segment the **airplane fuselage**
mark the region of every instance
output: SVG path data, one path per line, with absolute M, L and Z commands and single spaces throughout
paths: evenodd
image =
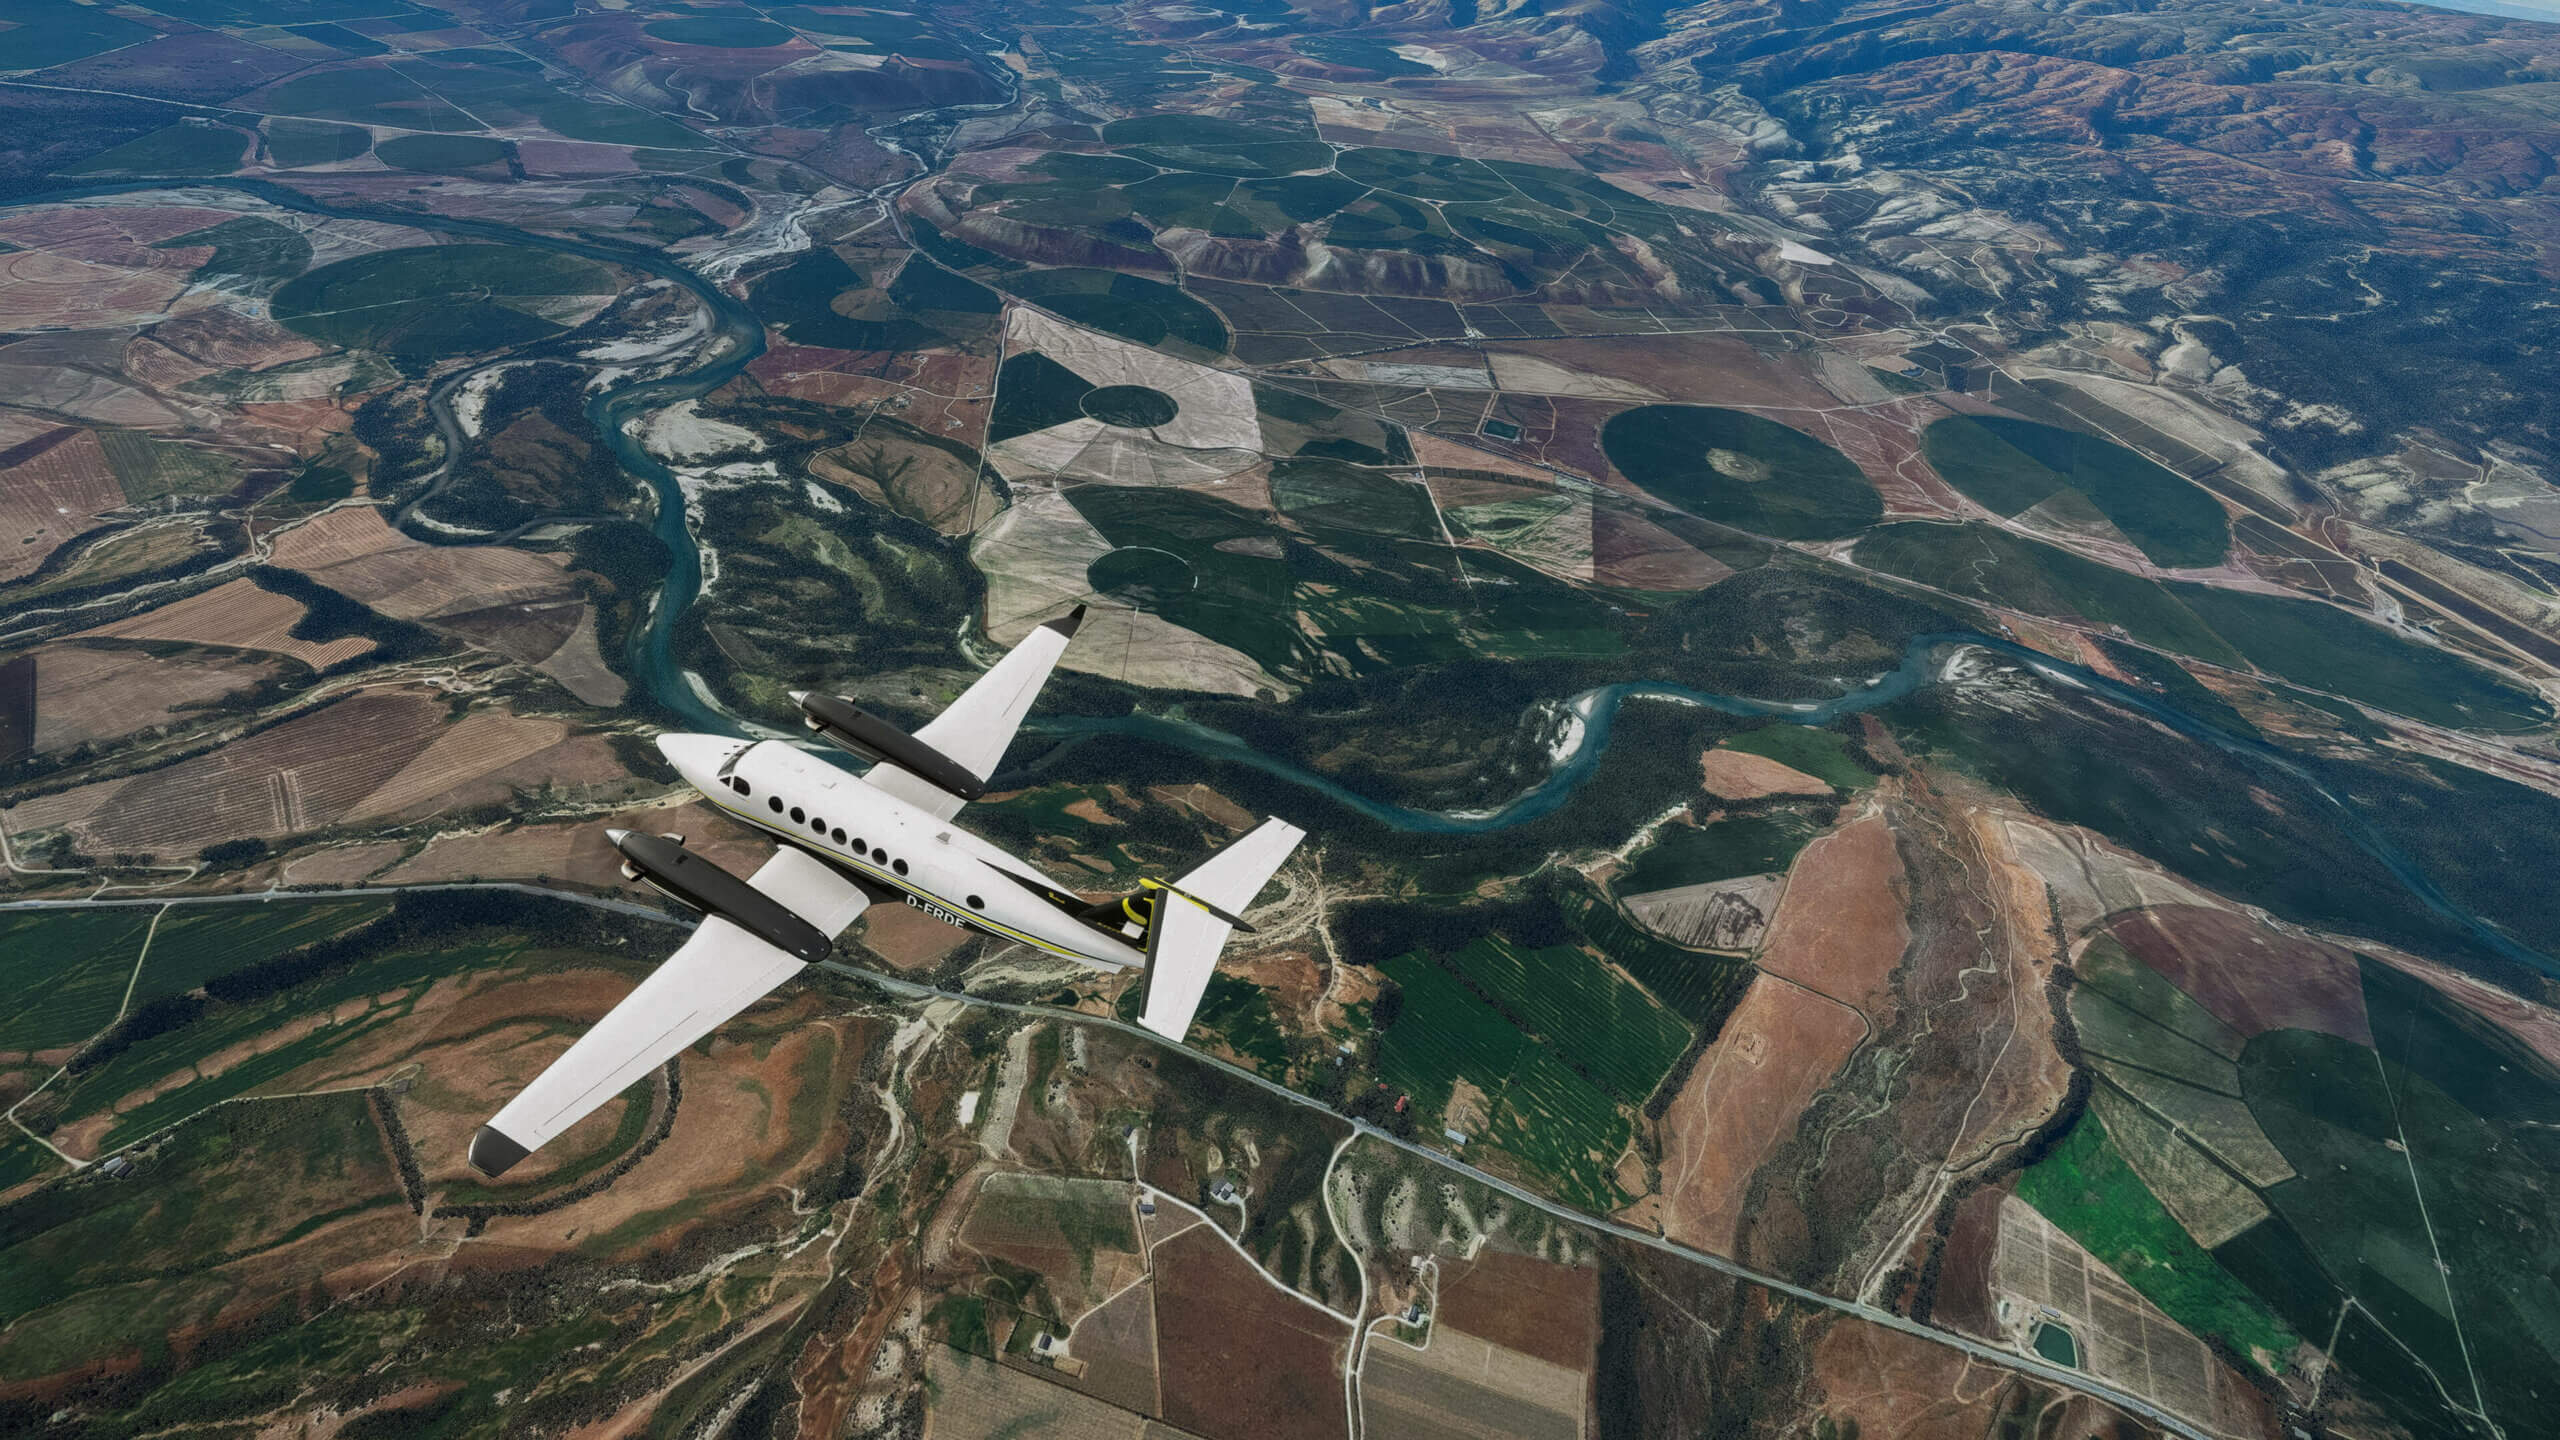
M 1024 879 L 1038 879 L 1056 893 L 1068 891 L 1028 865 L 953 824 L 780 741 L 749 742 L 708 735 L 666 735 L 658 743 L 681 777 L 722 814 L 819 857 L 839 869 L 901 895 L 906 903 L 943 921 L 1106 970 L 1143 966 L 1145 953 L 1026 889 Z

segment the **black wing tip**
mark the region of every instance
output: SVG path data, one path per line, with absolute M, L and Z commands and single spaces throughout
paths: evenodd
M 468 1158 L 471 1165 L 487 1178 L 497 1178 L 527 1156 L 530 1151 L 490 1125 L 484 1125 L 476 1131 L 469 1148 Z
M 1086 603 L 1078 603 L 1070 612 L 1044 623 L 1043 628 L 1051 629 L 1070 639 L 1077 633 L 1087 614 L 1089 607 Z

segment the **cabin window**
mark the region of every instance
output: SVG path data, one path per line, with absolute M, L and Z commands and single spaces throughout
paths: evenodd
M 981 897 L 973 894 L 966 897 L 967 904 L 973 909 L 984 909 L 984 903 Z
M 775 813 L 780 814 L 784 808 L 781 799 L 777 797 L 769 797 L 768 803 L 771 810 Z
M 870 854 L 875 862 L 885 862 L 887 858 L 885 848 L 873 848 Z
M 823 836 L 826 832 L 828 827 L 823 818 L 813 816 L 809 822 L 814 832 Z
M 840 845 L 846 841 L 846 833 L 841 827 L 837 827 L 832 832 L 832 837 L 834 841 Z
M 891 867 L 896 874 L 903 876 L 907 874 L 909 869 L 907 862 L 902 859 L 891 861 Z
M 751 796 L 752 792 L 749 783 L 742 778 L 732 777 L 730 783 L 733 789 L 741 796 Z
M 793 806 L 790 810 L 790 816 L 794 823 L 804 823 L 806 819 L 806 813 L 801 807 Z

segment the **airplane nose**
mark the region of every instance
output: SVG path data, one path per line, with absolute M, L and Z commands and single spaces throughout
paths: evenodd
M 698 789 L 709 789 L 716 783 L 713 777 L 730 756 L 745 747 L 745 743 L 724 736 L 676 733 L 659 735 L 656 743 L 669 764 L 686 780 Z

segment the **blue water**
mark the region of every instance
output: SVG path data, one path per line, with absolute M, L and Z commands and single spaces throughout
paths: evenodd
M 2421 869 L 2300 759 L 2261 740 L 2232 733 L 2168 704 L 2157 695 L 1999 638 L 1959 631 L 1913 638 L 1896 668 L 1865 687 L 1819 703 L 1774 702 L 1639 680 L 1602 687 L 1571 701 L 1585 727 L 1578 743 L 1541 782 L 1490 813 L 1443 813 L 1383 802 L 1254 748 L 1232 735 L 1182 719 L 1136 713 L 1114 717 L 1040 717 L 1025 727 L 1033 733 L 1060 736 L 1113 734 L 1154 741 L 1219 761 L 1241 764 L 1317 793 L 1376 822 L 1410 834 L 1465 835 L 1495 832 L 1553 814 L 1591 777 L 1607 750 L 1617 714 L 1630 701 L 1647 699 L 1696 705 L 1729 714 L 1817 726 L 1893 703 L 1933 680 L 1938 654 L 1949 646 L 1976 646 L 2146 716 L 2179 734 L 2281 775 L 2324 799 L 2345 833 L 2397 878 L 2416 901 L 2507 960 L 2556 975 L 2560 963 L 2524 946 L 2447 897 Z M 624 420 L 708 393 L 739 373 L 765 349 L 762 327 L 742 304 L 702 277 L 658 252 L 562 239 L 487 221 L 329 205 L 279 186 L 255 180 L 194 180 L 183 184 L 239 189 L 298 212 L 389 222 L 583 255 L 660 276 L 684 287 L 707 306 L 728 343 L 720 358 L 688 374 L 607 389 L 585 411 L 622 464 L 651 485 L 658 499 L 657 533 L 674 560 L 648 622 L 630 638 L 629 662 L 642 688 L 686 725 L 710 733 L 739 733 L 739 723 L 698 697 L 673 657 L 673 632 L 700 593 L 701 561 L 675 475 L 622 432 Z M 174 182 L 143 181 L 76 187 L 17 198 L 14 203 L 169 188 Z

